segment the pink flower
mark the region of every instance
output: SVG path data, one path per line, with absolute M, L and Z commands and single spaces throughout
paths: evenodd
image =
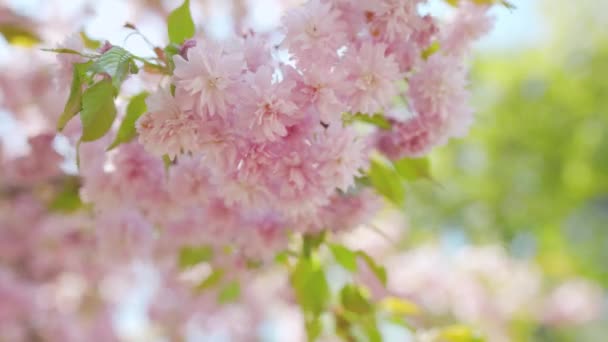
M 542 318 L 544 322 L 550 325 L 569 325 L 584 324 L 599 319 L 601 315 L 604 299 L 603 291 L 598 285 L 583 279 L 574 279 L 560 285 L 550 294 L 545 303 L 542 314 Z
M 358 135 L 353 129 L 345 128 L 338 128 L 334 125 L 317 134 L 319 141 L 314 145 L 317 149 L 319 165 L 319 174 L 326 183 L 327 188 L 336 188 L 344 192 L 354 185 L 355 177 L 360 176 L 362 171 L 367 168 L 369 151 L 366 138 Z
M 172 200 L 183 205 L 201 205 L 207 203 L 215 190 L 209 182 L 209 171 L 203 167 L 203 162 L 200 158 L 185 156 L 178 160 L 178 163 L 169 170 L 168 190 Z
M 252 72 L 256 72 L 259 67 L 265 65 L 270 58 L 270 52 L 267 45 L 266 40 L 269 37 L 256 34 L 257 35 L 251 35 L 246 37 L 244 41 L 244 56 L 247 66 L 248 70 Z
M 283 43 L 295 57 L 299 61 L 307 65 L 312 64 L 320 57 L 333 59 L 337 59 L 337 50 L 346 43 L 346 37 L 345 33 L 346 27 L 345 23 L 339 20 L 340 12 L 333 8 L 331 2 L 326 2 L 319 0 L 311 0 L 301 6 L 288 11 L 282 21 L 287 31 L 285 39 Z
M 354 90 L 352 97 L 352 111 L 371 114 L 383 111 L 391 102 L 398 93 L 398 89 L 395 83 L 403 77 L 393 55 L 385 56 L 386 45 L 382 44 L 373 44 L 365 41 L 357 51 L 348 52 L 345 63 L 350 72 L 350 77 Z
M 53 147 L 53 142 L 56 135 L 47 133 L 35 136 L 28 139 L 30 147 L 30 153 L 25 156 L 16 158 L 7 163 L 6 172 L 5 176 L 6 180 L 16 185 L 30 185 L 52 180 L 52 178 L 61 176 L 62 174 L 60 167 L 63 157 L 57 153 Z
M 265 145 L 251 144 L 242 141 L 242 146 L 238 149 L 232 160 L 225 159 L 226 163 L 221 171 L 214 173 L 215 177 L 212 181 L 221 190 L 221 197 L 225 200 L 228 205 L 241 204 L 247 208 L 264 207 L 268 208 L 268 201 L 270 197 L 269 183 L 269 177 L 271 177 L 272 169 L 276 164 L 276 160 L 272 153 L 267 149 Z
M 106 258 L 116 258 L 113 260 L 122 260 L 129 259 L 133 257 L 146 257 L 151 251 L 153 245 L 154 235 L 154 230 L 152 224 L 145 219 L 140 212 L 123 208 L 122 210 L 117 209 L 100 216 L 96 223 L 97 228 L 96 231 L 99 244 L 100 253 Z
M 395 160 L 405 157 L 418 157 L 427 154 L 437 143 L 440 133 L 441 123 L 435 118 L 417 117 L 407 119 L 404 123 L 393 119 L 391 131 L 378 131 L 376 144 L 378 149 L 389 158 Z
M 478 5 L 468 1 L 459 4 L 458 9 L 451 21 L 446 24 L 441 30 L 440 39 L 441 50 L 449 54 L 461 55 L 469 49 L 470 45 L 492 29 L 494 18 L 488 15 L 489 6 Z
M 281 82 L 273 82 L 273 69 L 268 66 L 261 66 L 254 74 L 250 74 L 248 78 L 249 82 L 249 87 L 243 89 L 237 109 L 238 114 L 242 119 L 244 128 L 255 141 L 274 141 L 287 134 L 287 127 L 294 124 L 301 113 L 295 103 L 292 102 L 290 98 L 295 83 L 285 79 Z
M 424 21 L 418 12 L 418 5 L 422 0 L 403 1 L 397 0 L 381 0 L 363 4 L 367 7 L 367 15 L 370 19 L 371 29 L 372 36 L 378 36 L 388 41 L 393 41 L 398 39 L 402 40 L 406 40 L 424 25 Z
M 209 40 L 197 43 L 195 47 L 188 49 L 186 59 L 176 55 L 174 59 L 175 64 L 174 79 L 178 96 L 193 96 L 196 111 L 202 114 L 226 116 L 229 105 L 238 101 L 234 90 L 239 76 L 244 69 L 245 65 L 242 53 L 229 51 L 225 45 Z
M 349 110 L 347 100 L 352 84 L 347 78 L 349 74 L 339 65 L 328 69 L 325 65 L 319 64 L 311 64 L 303 73 L 303 84 L 300 88 L 307 102 L 313 105 L 318 113 L 320 120 L 327 124 L 333 123 L 337 124 L 341 124 L 342 114 Z
M 161 157 L 166 154 L 172 159 L 182 153 L 197 152 L 199 147 L 199 134 L 202 124 L 202 119 L 191 111 L 182 111 L 179 106 L 177 100 L 170 94 L 168 89 L 162 89 L 149 96 L 146 100 L 149 112 L 138 119 L 137 124 L 137 128 L 139 135 L 139 141 L 149 152 Z
M 472 120 L 472 112 L 468 104 L 469 94 L 467 87 L 468 83 L 466 70 L 457 58 L 436 53 L 430 57 L 410 79 L 408 94 L 412 110 L 417 116 L 439 118 L 445 125 L 445 137 L 465 135 Z
M 161 207 L 166 203 L 168 195 L 166 191 L 164 179 L 165 175 L 164 167 L 162 159 L 146 153 L 141 145 L 134 143 L 121 145 L 117 153 L 112 160 L 113 167 L 115 168 L 112 173 L 112 182 L 115 183 L 122 199 L 128 204 L 136 205 L 140 208 L 149 210 Z

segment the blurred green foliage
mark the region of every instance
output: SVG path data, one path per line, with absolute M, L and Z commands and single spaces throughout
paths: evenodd
M 440 239 L 449 246 L 467 243 L 501 243 L 515 256 L 533 259 L 540 265 L 549 283 L 572 277 L 581 276 L 594 280 L 607 289 L 608 282 L 608 31 L 589 18 L 594 18 L 593 9 L 608 5 L 595 6 L 586 0 L 570 14 L 563 10 L 547 11 L 553 37 L 534 49 L 504 53 L 500 55 L 484 55 L 476 61 L 472 74 L 472 83 L 477 119 L 469 137 L 455 141 L 431 154 L 433 182 L 420 182 L 413 184 L 407 197 L 407 211 L 411 221 L 411 233 L 407 243 L 414 245 L 421 239 Z M 605 339 L 607 327 L 605 320 L 592 326 L 554 329 L 523 324 L 513 327 L 512 336 L 518 341 L 596 341 Z
M 608 172 L 608 40 L 604 30 L 577 38 L 570 35 L 559 36 L 569 38 L 556 43 L 549 41 L 533 50 L 516 52 L 495 56 L 484 56 L 477 62 L 472 75 L 473 92 L 476 96 L 477 120 L 469 138 L 456 141 L 432 155 L 433 176 L 439 185 L 427 184 L 413 185 L 416 196 L 407 196 L 415 237 L 431 237 L 438 230 L 446 236 L 481 242 L 503 242 L 515 256 L 534 257 L 553 280 L 579 274 L 598 281 L 604 286 L 608 284 Z M 551 23 L 561 25 L 553 30 L 557 36 L 568 29 L 567 14 L 561 13 L 561 19 Z

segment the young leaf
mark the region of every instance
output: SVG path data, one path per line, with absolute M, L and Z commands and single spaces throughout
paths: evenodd
M 239 297 L 240 295 L 240 286 L 239 282 L 235 280 L 231 282 L 219 292 L 218 297 L 218 301 L 220 304 L 224 304 L 236 301 Z
M 179 265 L 182 269 L 194 266 L 200 263 L 210 261 L 213 256 L 213 249 L 208 246 L 204 246 L 196 247 L 186 246 L 181 249 L 179 255 Z
M 60 54 L 62 53 L 67 54 L 71 54 L 82 55 L 82 53 L 78 51 L 72 49 L 64 48 L 43 48 L 40 50 L 47 52 L 52 52 Z
M 371 115 L 360 113 L 352 114 L 348 113 L 344 113 L 342 118 L 344 123 L 347 124 L 357 121 L 363 122 L 377 127 L 384 130 L 390 130 L 392 126 L 391 124 L 382 114 L 378 113 Z
M 101 41 L 93 39 L 88 36 L 85 31 L 80 31 L 80 33 L 79 33 L 85 47 L 89 49 L 94 50 L 98 49 L 101 45 Z
M 10 24 L 0 24 L 0 34 L 4 36 L 6 40 L 9 44 L 19 46 L 30 47 L 36 44 L 42 42 L 36 33 L 26 28 L 17 26 Z
M 171 12 L 168 17 L 168 33 L 169 39 L 171 43 L 179 44 L 183 43 L 186 39 L 191 38 L 195 33 L 195 27 L 190 11 L 189 5 L 189 0 L 185 0 L 183 4 Z
M 357 254 L 344 246 L 335 244 L 330 244 L 329 247 L 334 257 L 339 264 L 347 270 L 353 272 L 357 270 Z
M 212 273 L 196 287 L 196 291 L 200 292 L 215 286 L 220 283 L 224 276 L 224 271 L 221 269 L 214 269 Z
M 80 114 L 83 130 L 81 141 L 85 142 L 96 140 L 104 136 L 111 127 L 116 115 L 116 108 L 114 102 L 114 89 L 110 80 L 104 79 L 87 89 L 82 96 L 82 110 Z
M 317 234 L 308 234 L 304 235 L 302 250 L 303 255 L 305 258 L 309 258 L 314 250 L 318 249 L 321 244 L 325 241 L 326 232 L 325 230 Z
M 323 324 L 321 320 L 317 317 L 313 317 L 305 320 L 305 328 L 307 335 L 307 341 L 311 342 L 316 341 L 321 334 L 323 330 Z
M 291 280 L 297 300 L 305 313 L 309 313 L 315 316 L 320 315 L 323 311 L 330 296 L 330 291 L 324 271 L 318 263 L 306 258 L 301 258 L 291 276 Z
M 351 284 L 346 284 L 340 292 L 340 297 L 342 305 L 345 309 L 351 312 L 359 315 L 363 315 L 367 314 L 372 313 L 373 309 L 373 305 L 358 286 Z
M 68 101 L 67 101 L 63 112 L 59 118 L 57 125 L 57 130 L 61 132 L 64 128 L 67 123 L 76 115 L 81 111 L 82 105 L 82 75 L 78 66 L 79 65 L 74 65 L 73 70 L 73 76 Z
M 92 70 L 97 73 L 104 73 L 108 75 L 112 78 L 112 85 L 118 90 L 120 86 L 130 72 L 134 63 L 132 59 L 132 54 L 123 48 L 116 46 L 114 46 L 98 58 L 92 66 Z
M 79 181 L 75 178 L 69 178 L 65 183 L 62 190 L 53 198 L 49 205 L 49 210 L 51 211 L 63 213 L 71 213 L 77 210 L 82 207 L 82 202 L 79 196 L 80 185 Z
M 387 282 L 387 275 L 386 270 L 383 266 L 379 265 L 374 261 L 372 257 L 363 251 L 357 251 L 357 255 L 363 258 L 363 259 L 371 270 L 374 273 L 378 280 L 380 280 L 383 285 L 386 286 Z
M 414 159 L 404 158 L 393 163 L 393 164 L 399 175 L 403 178 L 410 181 L 416 180 L 421 178 L 430 179 L 430 162 L 428 158 L 422 158 Z
M 422 57 L 425 61 L 427 59 L 435 53 L 440 50 L 440 45 L 438 41 L 435 41 L 427 48 L 422 52 Z
M 476 331 L 469 327 L 464 325 L 452 325 L 441 330 L 440 334 L 440 338 L 444 341 L 449 342 L 483 342 L 484 338 L 479 335 Z
M 140 116 L 144 114 L 147 110 L 146 102 L 145 101 L 148 95 L 148 92 L 143 92 L 131 98 L 126 110 L 126 114 L 119 128 L 118 132 L 114 141 L 107 149 L 110 150 L 123 143 L 126 143 L 130 141 L 135 137 L 136 133 L 135 125 Z
M 376 191 L 398 206 L 403 206 L 405 199 L 405 190 L 398 173 L 389 165 L 381 161 L 374 159 L 372 159 L 368 175 L 370 181 Z
M 385 297 L 380 303 L 380 307 L 384 310 L 396 316 L 413 315 L 420 313 L 419 307 L 415 304 L 411 302 L 401 298 L 395 297 Z

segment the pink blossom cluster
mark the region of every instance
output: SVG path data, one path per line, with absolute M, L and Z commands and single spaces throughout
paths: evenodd
M 144 330 L 172 340 L 185 339 L 190 324 L 226 332 L 234 340 L 247 340 L 264 315 L 255 313 L 269 301 L 267 285 L 261 290 L 250 287 L 272 264 L 276 253 L 288 249 L 292 236 L 329 230 L 341 234 L 369 220 L 382 204 L 373 190 L 360 187 L 355 180 L 365 174 L 371 153 L 376 150 L 392 158 L 422 155 L 452 137 L 464 134 L 473 117 L 467 101 L 465 57 L 471 43 L 489 28 L 485 7 L 464 5 L 451 22 L 441 23 L 433 16 L 420 14 L 419 5 L 425 1 L 376 0 L 372 1 L 312 0 L 287 12 L 279 29 L 284 37 L 277 47 L 255 32 L 225 42 L 205 37 L 186 42 L 173 60 L 175 68 L 169 82 L 154 90 L 147 100 L 148 111 L 137 122 L 138 139 L 106 152 L 115 131 L 94 142 L 79 144 L 79 195 L 86 205 L 72 216 L 48 211 L 49 202 L 61 193 L 63 181 L 70 178 L 60 167 L 63 158 L 52 145 L 56 135 L 48 132 L 61 110 L 57 105 L 57 92 L 50 91 L 48 69 L 0 74 L 2 106 L 24 125 L 40 120 L 37 129 L 27 129 L 29 150 L 24 156 L 4 157 L 0 165 L 0 327 L 13 340 L 31 340 L 41 336 L 50 341 L 81 341 L 92 335 L 106 342 L 126 337 L 115 317 L 134 282 L 153 287 L 144 315 L 150 321 Z M 406 118 L 391 117 L 392 129 L 367 131 L 343 122 L 344 113 L 388 116 L 401 110 L 410 113 Z M 210 260 L 184 272 L 176 261 L 183 247 L 210 248 Z M 222 307 L 215 301 L 218 292 L 233 280 L 242 285 L 241 303 Z M 85 60 L 78 55 L 61 54 L 59 60 L 59 84 L 65 89 L 74 64 Z M 191 289 L 217 270 L 225 275 L 214 288 L 199 294 Z M 76 119 L 63 133 L 74 146 L 81 132 Z M 83 43 L 71 36 L 62 47 L 82 51 Z M 141 267 L 150 267 L 157 280 L 149 280 Z M 431 54 L 432 45 L 439 44 L 439 50 Z
M 479 330 L 491 341 L 513 341 L 511 324 L 522 318 L 537 325 L 562 326 L 583 325 L 600 319 L 603 306 L 603 293 L 599 286 L 593 282 L 582 278 L 571 278 L 552 286 L 545 284 L 540 268 L 530 260 L 513 258 L 499 245 L 466 246 L 459 248 L 445 248 L 431 244 L 423 245 L 404 252 L 386 253 L 388 245 L 380 247 L 384 253 L 385 264 L 390 275 L 389 283 L 386 289 L 381 286 L 369 269 L 363 268 L 360 275 L 362 281 L 370 286 L 375 296 L 382 297 L 387 294 L 408 299 L 420 306 L 426 314 L 423 320 L 413 322 L 423 331 L 434 327 L 427 325 L 431 317 L 452 317 L 456 322 L 466 323 Z M 433 336 L 432 328 L 426 335 Z

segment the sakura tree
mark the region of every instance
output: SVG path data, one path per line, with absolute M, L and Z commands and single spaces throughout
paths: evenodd
M 356 227 L 368 225 L 387 206 L 403 207 L 405 183 L 430 177 L 425 155 L 450 139 L 465 136 L 474 119 L 466 83 L 470 46 L 492 28 L 489 8 L 502 0 L 447 1 L 454 7 L 451 19 L 442 20 L 422 10 L 423 0 L 313 0 L 288 8 L 277 28 L 261 33 L 247 27 L 245 2 L 234 2 L 234 31 L 227 39 L 216 39 L 193 21 L 189 0 L 166 13 L 158 2 L 150 8 L 166 17 L 168 44 L 154 45 L 136 23 L 125 23 L 125 28 L 148 44 L 149 55 L 140 55 L 123 46 L 76 33 L 45 51 L 56 54 L 53 76 L 42 64 L 0 77 L 4 104 L 18 124 L 28 128 L 28 154 L 4 158 L 1 165 L 0 230 L 0 341 L 75 341 L 154 340 L 201 341 L 216 339 L 243 341 L 263 339 L 263 324 L 281 327 L 297 326 L 281 340 L 391 340 L 383 325 L 398 325 L 411 334 L 424 335 L 427 328 L 416 316 L 433 309 L 411 292 L 391 289 L 391 274 L 371 252 L 342 243 Z M 36 24 L 2 8 L 2 24 L 12 22 L 10 39 L 37 38 Z M 437 341 L 473 341 L 479 338 L 472 329 L 437 326 L 430 335 Z M 335 267 L 347 273 L 346 281 L 335 282 Z M 75 169 L 61 165 L 74 152 Z M 476 287 L 456 275 L 449 275 L 466 286 Z

